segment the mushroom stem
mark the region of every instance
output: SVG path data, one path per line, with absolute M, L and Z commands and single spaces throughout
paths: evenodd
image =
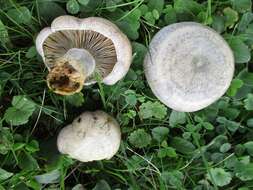
M 81 91 L 85 81 L 90 75 L 94 72 L 96 64 L 95 60 L 91 54 L 86 50 L 84 49 L 72 48 L 63 56 L 57 59 L 55 64 L 53 68 L 51 68 L 47 77 L 47 83 L 49 88 L 51 89 L 56 93 L 63 95 L 71 95 L 73 94 Z

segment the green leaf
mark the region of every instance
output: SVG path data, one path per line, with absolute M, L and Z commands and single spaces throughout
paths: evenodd
M 163 119 L 167 114 L 167 108 L 162 104 L 157 101 L 155 102 L 147 101 L 149 102 L 142 103 L 141 107 L 140 105 L 140 109 L 139 113 L 142 118 L 145 119 L 154 117 L 158 119 Z
M 235 165 L 235 174 L 240 180 L 245 181 L 253 180 L 253 163 L 247 163 L 237 162 Z
M 151 136 L 143 129 L 138 129 L 136 130 L 130 134 L 129 139 L 130 143 L 137 148 L 143 148 L 148 146 L 151 142 Z
M 146 54 L 148 50 L 147 47 L 142 44 L 137 42 L 133 42 L 132 45 L 134 54 L 133 61 L 133 66 L 137 69 L 142 69 L 142 64 Z
M 65 97 L 67 102 L 76 107 L 78 107 L 83 106 L 81 105 L 85 102 L 83 93 L 81 92 L 77 93 L 76 93 L 72 95 L 66 96 Z
M 31 170 L 35 170 L 39 169 L 39 166 L 36 159 L 30 154 L 26 152 L 20 152 L 22 153 L 18 155 L 18 159 L 19 161 L 18 165 L 21 169 L 29 171 Z
M 227 92 L 228 95 L 232 97 L 236 95 L 237 91 L 243 86 L 243 81 L 239 79 L 233 79 L 231 84 Z
M 238 11 L 238 12 L 243 13 L 247 11 L 251 11 L 252 7 L 252 1 L 250 0 L 231 0 L 232 2 L 233 8 Z
M 179 152 L 185 154 L 189 154 L 193 153 L 193 152 L 195 149 L 195 147 L 191 142 L 184 139 L 180 137 L 174 137 L 171 142 L 170 145 L 170 146 L 174 148 Z
M 147 6 L 148 4 L 149 9 L 152 11 L 153 10 L 157 10 L 159 14 L 161 14 L 164 6 L 164 0 L 149 0 Z
M 98 181 L 96 185 L 92 190 L 111 190 L 111 188 L 108 183 L 104 180 L 99 180 L 101 181 Z
M 11 177 L 12 175 L 13 177 L 13 173 L 7 171 L 1 168 L 0 169 L 0 182 L 1 182 Z
M 54 170 L 40 175 L 35 176 L 35 178 L 37 181 L 38 182 L 41 184 L 48 184 L 55 183 L 59 182 L 60 176 L 61 175 L 59 170 L 57 169 Z
M 28 143 L 25 147 L 25 148 L 28 152 L 33 153 L 37 151 L 39 151 L 39 144 L 36 140 L 32 140 L 32 141 Z
M 177 154 L 174 148 L 170 147 L 166 147 L 164 148 L 160 148 L 158 152 L 158 157 L 160 158 L 171 157 L 172 158 L 177 157 Z
M 76 14 L 80 11 L 80 7 L 77 1 L 75 0 L 68 0 L 67 4 L 66 5 L 67 11 L 72 14 Z
M 214 127 L 211 123 L 207 122 L 203 122 L 202 125 L 205 129 L 209 130 L 213 130 L 214 128 Z
M 90 0 L 78 0 L 78 2 L 82 5 L 88 5 L 88 4 Z
M 251 118 L 247 120 L 247 126 L 249 127 L 253 127 L 253 118 Z
M 203 5 L 200 4 L 193 0 L 174 0 L 174 8 L 176 11 L 177 12 L 181 12 L 179 13 L 186 12 L 192 14 L 197 15 L 202 11 L 204 11 L 204 9 Z
M 168 172 L 169 171 L 162 172 L 161 176 L 164 181 L 166 182 L 166 184 L 174 186 L 178 189 L 182 189 L 183 184 L 182 184 L 184 176 L 182 172 L 175 170 L 176 171 Z
M 8 10 L 7 15 L 15 21 L 16 23 L 21 24 L 27 24 L 31 23 L 32 17 L 31 13 L 27 7 L 23 6 L 21 7 L 20 7 L 16 9 L 12 9 Z
M 169 119 L 169 123 L 171 127 L 174 127 L 180 124 L 184 124 L 186 121 L 186 114 L 184 112 L 180 112 L 176 111 L 173 110 L 170 115 Z
M 249 12 L 245 12 L 247 13 L 244 13 L 238 25 L 238 30 L 241 32 L 245 31 L 249 25 L 253 20 L 253 13 Z
M 176 11 L 175 10 L 172 6 L 173 5 L 167 5 L 163 12 L 165 13 L 164 20 L 167 25 L 174 23 L 177 21 Z
M 36 107 L 35 106 L 34 102 L 26 98 L 25 96 L 21 95 L 19 96 L 14 96 L 12 100 L 12 107 L 9 107 L 6 111 L 4 115 L 4 119 L 10 124 L 14 126 L 21 125 L 27 123 L 29 118 L 33 113 Z
M 251 57 L 251 55 L 249 47 L 238 37 L 234 37 L 228 41 L 234 53 L 235 58 L 235 62 L 239 64 L 240 63 L 246 63 L 250 61 Z
M 250 141 L 246 143 L 245 142 L 244 146 L 249 154 L 252 156 L 253 156 L 253 141 Z
M 227 27 L 232 28 L 238 20 L 239 18 L 239 16 L 237 12 L 229 7 L 228 7 L 224 9 L 223 12 L 225 16 L 225 27 Z
M 78 184 L 76 185 L 71 189 L 74 190 L 84 190 L 84 188 L 82 184 Z
M 210 172 L 212 176 L 212 178 L 209 174 L 207 175 L 209 180 L 212 181 L 213 178 L 214 182 L 216 185 L 221 187 L 227 185 L 231 182 L 232 178 L 231 174 L 228 172 L 227 172 L 222 168 L 212 168 L 211 167 Z
M 126 103 L 129 105 L 134 106 L 136 105 L 137 101 L 136 95 L 134 94 L 129 94 L 125 96 Z
M 3 46 L 10 42 L 8 31 L 7 29 L 1 20 L 0 21 L 0 44 L 4 45 Z
M 45 22 L 51 23 L 53 20 L 55 18 L 62 15 L 66 15 L 67 14 L 66 12 L 61 6 L 54 2 L 48 1 L 41 1 L 40 3 L 39 1 L 38 7 L 41 19 L 47 21 Z
M 169 129 L 166 127 L 157 127 L 153 129 L 152 130 L 152 134 L 153 138 L 159 142 L 161 142 L 166 139 L 169 133 Z
M 32 58 L 36 56 L 37 54 L 36 48 L 37 47 L 33 46 L 29 48 L 25 56 L 27 57 L 25 58 Z
M 250 111 L 253 110 L 253 94 L 248 94 L 247 99 L 244 100 L 244 105 L 245 109 Z
M 220 152 L 224 153 L 230 150 L 231 148 L 231 144 L 229 143 L 223 143 L 225 144 L 221 145 L 220 150 Z

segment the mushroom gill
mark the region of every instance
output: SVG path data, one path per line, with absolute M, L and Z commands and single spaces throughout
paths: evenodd
M 56 59 L 57 59 L 63 56 L 72 48 L 78 48 L 87 50 L 94 58 L 96 62 L 96 70 L 103 78 L 109 75 L 117 61 L 116 51 L 112 40 L 97 32 L 89 30 L 63 30 L 55 32 L 48 37 L 43 44 L 43 50 L 44 48 L 46 62 L 49 68 L 53 67 L 55 63 Z M 87 80 L 93 80 L 90 76 Z

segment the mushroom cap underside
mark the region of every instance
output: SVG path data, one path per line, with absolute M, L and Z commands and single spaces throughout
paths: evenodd
M 105 19 L 97 17 L 92 17 L 81 19 L 71 16 L 59 16 L 52 22 L 51 27 L 46 28 L 41 31 L 37 37 L 36 42 L 36 47 L 39 53 L 42 57 L 49 70 L 52 65 L 52 54 L 48 56 L 47 54 L 49 49 L 45 45 L 49 41 L 51 45 L 55 44 L 52 46 L 57 48 L 55 53 L 61 54 L 65 52 L 63 49 L 58 49 L 58 45 L 61 44 L 60 47 L 75 48 L 81 47 L 85 48 L 90 47 L 90 52 L 94 57 L 98 56 L 97 61 L 98 61 L 96 69 L 101 76 L 105 84 L 112 85 L 125 76 L 130 66 L 132 59 L 132 50 L 131 45 L 127 37 L 120 31 L 118 27 L 109 21 Z M 95 82 L 91 77 L 85 82 L 85 86 Z M 60 41 L 54 41 L 55 38 L 60 39 Z
M 165 104 L 169 107 L 177 111 L 190 112 L 197 111 L 206 107 L 216 101 L 225 93 L 229 86 L 233 77 L 234 69 L 234 58 L 233 53 L 229 46 L 223 38 L 211 28 L 192 22 L 184 22 L 182 23 L 173 24 L 165 27 L 156 34 L 150 43 L 149 50 L 144 61 L 144 69 L 147 80 L 154 94 Z

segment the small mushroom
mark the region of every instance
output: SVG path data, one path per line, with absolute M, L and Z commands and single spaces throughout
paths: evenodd
M 144 61 L 144 69 L 147 80 L 154 94 L 165 104 L 169 107 L 175 110 L 185 112 L 191 112 L 200 110 L 208 106 L 220 98 L 227 90 L 233 77 L 234 69 L 234 57 L 232 51 L 224 39 L 212 29 L 197 23 L 191 22 L 183 22 L 181 23 L 173 24 L 163 28 L 155 35 L 150 44 L 149 49 Z
M 120 145 L 121 135 L 120 129 L 119 125 L 116 120 L 103 111 L 97 111 L 93 112 L 85 112 L 78 117 L 69 125 L 63 128 L 60 132 L 58 136 L 57 143 L 58 149 L 61 153 L 66 154 L 73 158 L 83 162 L 87 162 L 96 160 L 109 159 L 115 155 L 118 150 Z
M 94 17 L 81 19 L 71 16 L 60 16 L 53 21 L 50 27 L 44 28 L 37 37 L 36 42 L 36 46 L 37 50 L 42 57 L 45 64 L 49 70 L 49 73 L 47 77 L 47 84 L 54 92 L 63 95 L 70 95 L 80 91 L 84 85 L 88 85 L 96 82 L 97 73 L 102 78 L 103 84 L 112 85 L 125 76 L 130 66 L 132 58 L 132 50 L 130 42 L 124 34 L 120 31 L 118 27 L 109 21 L 102 18 Z

